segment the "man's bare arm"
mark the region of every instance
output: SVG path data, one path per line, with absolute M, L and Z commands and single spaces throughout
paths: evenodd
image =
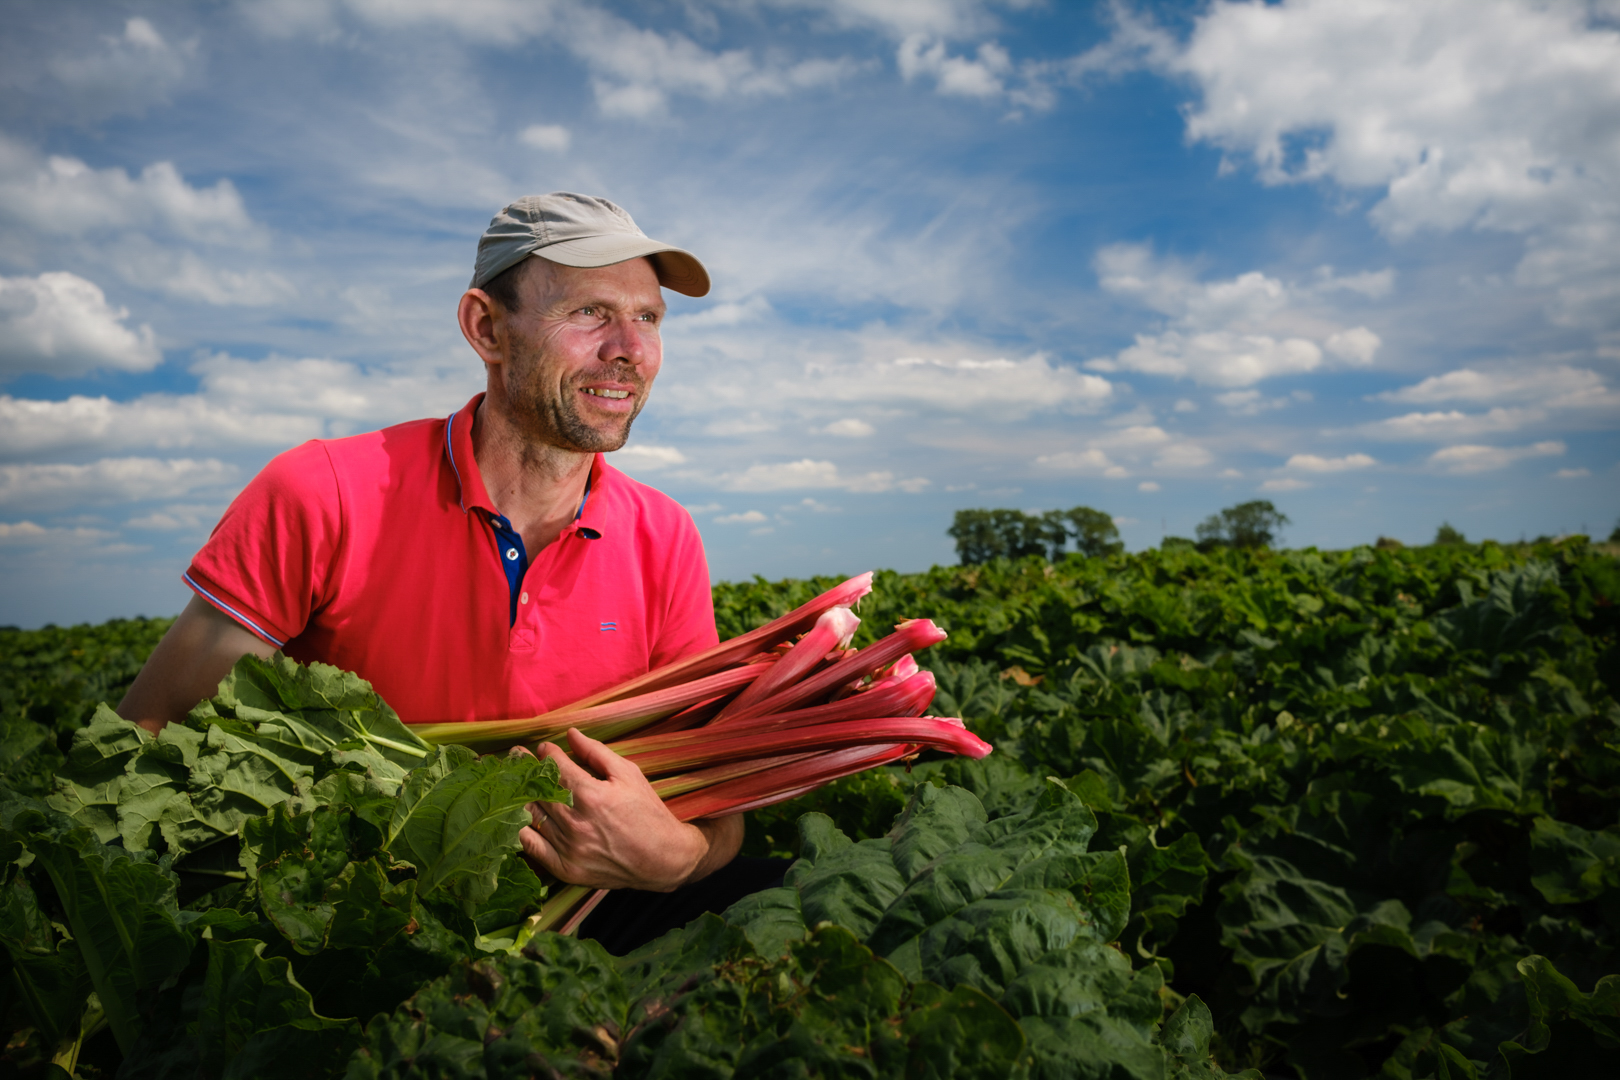
M 168 630 L 135 679 L 116 710 L 124 719 L 136 722 L 155 734 L 168 723 L 181 721 L 196 703 L 215 694 L 219 683 L 240 657 L 248 653 L 268 658 L 276 649 L 198 596 L 193 596 L 185 609 Z

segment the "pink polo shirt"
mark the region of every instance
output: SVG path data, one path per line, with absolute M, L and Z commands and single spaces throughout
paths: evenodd
M 481 393 L 448 420 L 420 420 L 345 439 L 311 441 L 275 457 L 232 503 L 185 575 L 188 586 L 245 627 L 300 661 L 321 661 L 361 674 L 408 723 L 533 716 L 711 646 L 717 641 L 706 559 L 696 528 L 687 512 L 670 498 L 623 475 L 596 456 L 583 510 L 556 541 L 531 556 L 512 623 L 510 591 L 490 517 L 496 513 L 474 461 L 470 429 Z

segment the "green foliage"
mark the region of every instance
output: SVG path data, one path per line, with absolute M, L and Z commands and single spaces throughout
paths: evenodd
M 156 739 L 79 702 L 46 725 L 63 775 L 49 805 L 14 799 L 0 813 L 0 1004 L 12 1033 L 4 1062 L 42 1075 L 51 1057 L 126 1076 L 779 1076 L 1212 1077 L 1407 1078 L 1608 1075 L 1620 1051 L 1620 565 L 1577 538 L 1558 543 L 1280 552 L 1183 544 L 1126 558 L 1001 561 L 877 578 L 857 644 L 909 616 L 933 616 L 952 636 L 921 659 L 940 681 L 935 712 L 959 715 L 998 749 L 984 761 L 929 759 L 848 779 L 750 818 L 749 850 L 797 856 L 787 881 L 619 959 L 572 939 L 515 933 L 543 895 L 537 878 L 508 850 L 526 798 L 565 795 L 529 764 L 421 748 L 362 683 L 328 669 L 246 665 L 214 701 Z M 717 586 L 722 636 L 757 626 L 831 584 L 828 579 Z M 83 901 L 97 889 L 122 900 L 116 913 Z
M 1252 500 L 1223 510 L 1210 516 L 1197 526 L 1195 531 L 1201 545 L 1205 547 L 1223 546 L 1240 549 L 1262 549 L 1270 546 L 1282 527 L 1289 523 L 1289 519 L 1277 510 L 1269 500 Z
M 1460 545 L 1468 543 L 1463 533 L 1446 522 L 1441 524 L 1437 531 L 1433 544 L 1438 545 Z
M 1028 556 L 1045 557 L 1055 561 L 1062 559 L 1069 541 L 1073 539 L 1077 553 L 1090 557 L 1099 557 L 1123 551 L 1117 528 L 1108 514 L 1088 507 L 1078 507 L 1065 511 L 1054 510 L 1035 515 L 1008 509 L 973 509 L 957 511 L 947 534 L 955 540 L 960 561 L 963 566 L 982 564 L 995 559 L 1021 559 Z

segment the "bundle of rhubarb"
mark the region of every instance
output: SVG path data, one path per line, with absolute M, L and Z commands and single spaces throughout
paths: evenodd
M 936 690 L 932 673 L 920 670 L 911 654 L 945 639 L 946 633 L 925 618 L 902 622 L 893 633 L 860 650 L 848 648 L 860 621 L 850 608 L 871 591 L 871 572 L 846 581 L 765 626 L 561 708 L 528 719 L 412 725 L 413 731 L 431 744 L 459 743 L 484 753 L 552 741 L 566 749 L 570 728 L 599 740 L 640 767 L 674 814 L 685 821 L 746 811 L 796 797 L 843 776 L 913 757 L 928 747 L 981 759 L 992 747 L 967 731 L 960 719 L 923 718 Z

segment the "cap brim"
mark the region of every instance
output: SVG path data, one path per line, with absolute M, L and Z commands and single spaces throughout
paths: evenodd
M 534 250 L 529 254 L 564 265 L 585 268 L 606 266 L 642 257 L 648 257 L 662 286 L 692 297 L 705 296 L 710 289 L 710 278 L 703 264 L 687 251 L 643 237 L 620 235 L 598 235 L 561 241 Z

